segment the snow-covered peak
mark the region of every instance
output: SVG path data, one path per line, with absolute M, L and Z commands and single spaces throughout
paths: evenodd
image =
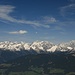
M 34 41 L 30 47 L 34 50 L 39 51 L 41 51 L 39 50 L 45 51 L 53 46 L 53 44 L 47 41 L 35 41 L 35 43 Z
M 49 49 L 47 49 L 47 52 L 55 52 L 57 48 L 56 44 L 55 46 L 54 46 Z
M 31 49 L 37 51 L 35 52 L 40 52 L 40 50 L 45 51 L 48 49 L 50 49 L 53 45 L 53 44 L 47 41 L 36 41 L 32 43 L 18 42 L 12 42 L 7 41 L 3 42 L 0 42 L 0 49 L 6 50 L 15 51 L 26 50 L 30 50 Z
M 18 51 L 26 49 L 25 48 L 25 44 L 26 44 L 28 43 L 21 42 L 12 42 L 7 41 L 3 42 L 0 42 L 0 49 L 13 51 Z M 27 45 L 26 48 L 27 50 Z M 28 45 L 29 45 L 30 44 L 28 44 Z M 28 49 L 29 49 L 29 48 L 28 47 Z
M 64 43 L 59 44 L 58 46 L 58 50 L 64 51 L 68 51 L 72 50 L 75 51 L 75 40 L 72 40 L 72 41 Z
M 17 51 L 26 50 L 30 51 L 33 50 L 39 53 L 41 51 L 45 52 L 49 52 L 62 51 L 75 51 L 75 40 L 73 40 L 71 41 L 66 43 L 62 43 L 57 45 L 54 45 L 53 43 L 46 41 L 35 41 L 32 43 L 28 43 L 20 41 L 22 42 L 12 42 L 10 41 L 0 42 L 0 49 L 3 50 Z

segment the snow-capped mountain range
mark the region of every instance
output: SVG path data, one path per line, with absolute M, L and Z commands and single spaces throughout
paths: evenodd
M 11 42 L 7 41 L 3 42 L 0 42 L 0 50 L 4 50 L 15 51 L 27 50 L 28 51 L 32 50 L 38 52 L 36 53 L 40 53 L 40 51 L 47 52 L 52 52 L 59 51 L 63 52 L 66 51 L 70 51 L 74 52 L 75 50 L 75 40 L 72 40 L 72 41 L 65 43 L 63 43 L 56 45 L 47 41 L 36 41 L 32 43 L 18 42 Z

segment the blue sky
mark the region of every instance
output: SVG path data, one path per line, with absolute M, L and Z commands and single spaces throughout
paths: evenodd
M 75 40 L 75 0 L 0 0 L 0 41 L 21 41 L 30 42 L 38 40 L 41 41 L 45 40 L 48 41 L 55 43 L 65 42 L 66 41 Z

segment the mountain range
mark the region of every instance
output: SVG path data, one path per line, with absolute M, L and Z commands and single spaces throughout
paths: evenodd
M 6 51 L 4 50 L 15 51 L 20 51 L 24 50 L 31 51 L 32 50 L 38 53 L 43 52 L 49 52 L 62 51 L 60 52 L 69 51 L 75 51 L 75 40 L 73 40 L 71 41 L 66 43 L 62 43 L 58 44 L 57 45 L 47 41 L 36 41 L 31 43 L 19 42 L 11 42 L 7 41 L 3 42 L 0 42 L 0 49 Z
M 72 40 L 72 41 L 65 43 L 58 44 L 56 45 L 50 42 L 46 41 L 36 41 L 32 43 L 18 42 L 11 42 L 7 41 L 3 42 L 0 42 L 0 63 L 6 62 L 10 60 L 14 59 L 21 56 L 33 54 L 37 55 L 38 54 L 44 54 L 55 53 L 59 53 L 72 54 L 70 55 L 75 56 L 75 40 Z
M 65 43 L 57 44 L 57 45 L 47 41 L 36 41 L 32 43 L 18 42 L 11 42 L 7 41 L 3 42 L 0 42 L 0 75 L 75 75 L 75 40 L 72 40 L 72 41 Z

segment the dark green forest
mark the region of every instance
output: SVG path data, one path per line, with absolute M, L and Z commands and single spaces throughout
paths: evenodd
M 31 54 L 23 56 L 22 56 L 7 62 L 3 63 L 0 64 L 0 75 L 75 75 L 75 57 L 70 54 L 60 53 L 51 53 L 47 54 L 44 54 L 30 55 Z

